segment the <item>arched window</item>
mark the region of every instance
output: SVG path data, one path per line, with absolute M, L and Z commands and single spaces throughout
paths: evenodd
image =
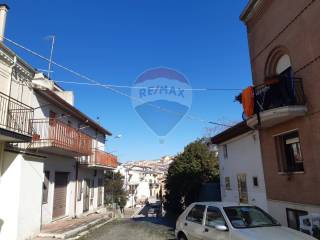
M 275 72 L 276 75 L 280 75 L 286 71 L 290 68 L 291 68 L 291 61 L 289 55 L 285 54 L 281 56 L 278 60 L 276 65 Z
M 291 72 L 291 60 L 288 51 L 285 47 L 278 47 L 272 51 L 268 58 L 265 69 L 265 76 L 266 78 L 272 76 L 285 74 L 283 73 L 287 72 L 285 73 Z

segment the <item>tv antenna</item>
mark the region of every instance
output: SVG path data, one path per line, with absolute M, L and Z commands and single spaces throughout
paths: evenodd
M 51 68 L 52 62 L 53 53 L 55 41 L 55 35 L 48 36 L 49 40 L 51 38 L 52 40 L 51 45 L 50 56 L 48 66 L 48 72 L 47 70 L 48 79 L 50 79 Z
M 55 41 L 55 37 L 54 35 L 50 35 L 45 38 L 46 39 L 52 39 L 51 46 L 49 61 L 47 62 L 49 62 L 48 65 L 48 69 L 44 70 L 46 69 L 37 69 L 42 72 L 46 72 L 47 74 L 48 79 L 50 79 L 50 75 L 53 71 L 51 70 L 52 62 L 53 52 Z

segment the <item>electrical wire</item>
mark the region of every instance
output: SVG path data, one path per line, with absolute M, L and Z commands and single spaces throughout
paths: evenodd
M 164 112 L 170 113 L 175 115 L 182 116 L 183 118 L 184 114 L 188 119 L 192 120 L 196 120 L 200 122 L 210 124 L 222 126 L 227 127 L 232 127 L 229 125 L 205 120 L 198 117 L 180 112 L 170 110 L 151 103 L 142 100 L 142 99 L 132 96 L 131 96 L 108 85 L 102 84 L 99 82 L 70 68 L 62 65 L 52 60 L 51 59 L 51 64 L 52 64 L 66 71 L 90 82 L 101 86 L 113 92 L 126 97 L 132 100 L 140 102 Z M 1 37 L 12 44 L 46 61 L 50 62 L 50 59 L 16 42 L 4 36 L 0 36 Z
M 81 82 L 69 81 L 55 80 L 56 83 L 58 83 L 73 84 L 80 85 L 99 86 L 104 87 L 104 86 L 117 88 L 136 89 L 146 89 L 146 88 L 154 90 L 158 89 L 158 87 L 151 87 L 135 86 L 121 85 L 105 84 L 87 83 Z M 240 91 L 243 89 L 233 88 L 182 88 L 179 90 L 188 91 Z

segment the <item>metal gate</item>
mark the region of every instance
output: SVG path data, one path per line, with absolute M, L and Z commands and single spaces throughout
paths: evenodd
M 63 172 L 56 172 L 55 175 L 55 183 L 54 192 L 53 211 L 53 218 L 57 218 L 65 215 L 66 205 L 67 188 L 68 182 L 68 177 L 69 173 Z

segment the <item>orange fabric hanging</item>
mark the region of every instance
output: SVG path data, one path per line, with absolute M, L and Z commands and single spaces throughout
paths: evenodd
M 254 90 L 252 86 L 249 87 L 243 90 L 242 95 L 242 103 L 245 115 L 248 117 L 252 116 L 254 113 Z

